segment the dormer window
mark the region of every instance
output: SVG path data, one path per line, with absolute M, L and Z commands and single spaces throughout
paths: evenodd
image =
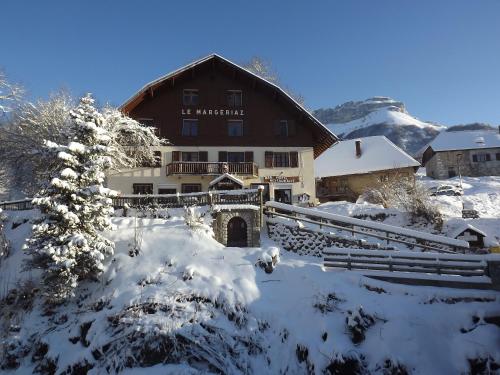
M 227 95 L 227 102 L 228 106 L 233 107 L 241 107 L 242 105 L 242 91 L 240 90 L 228 90 Z
M 183 104 L 187 106 L 194 106 L 199 104 L 199 91 L 196 89 L 184 89 L 183 92 Z

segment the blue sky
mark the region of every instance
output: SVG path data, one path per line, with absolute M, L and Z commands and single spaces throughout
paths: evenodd
M 405 102 L 409 112 L 423 120 L 434 121 L 448 125 L 478 121 L 500 124 L 500 0 L 433 0 L 269 1 L 145 1 L 37 1 L 5 0 L 1 6 L 2 41 L 0 47 L 0 65 L 12 80 L 19 81 L 27 87 L 32 97 L 43 97 L 60 88 L 68 88 L 75 96 L 90 91 L 102 102 L 120 104 L 144 84 L 199 57 L 216 52 L 238 63 L 257 55 L 271 62 L 284 84 L 304 96 L 308 107 L 312 109 L 340 104 L 350 100 L 359 100 L 378 95 L 389 96 Z

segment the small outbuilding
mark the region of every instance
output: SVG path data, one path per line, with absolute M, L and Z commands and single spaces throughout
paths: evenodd
M 480 249 L 485 247 L 484 242 L 484 238 L 486 237 L 486 233 L 485 233 L 472 225 L 468 223 L 464 222 L 455 227 L 451 232 L 450 235 L 451 238 L 467 241 L 469 244 L 470 248 Z

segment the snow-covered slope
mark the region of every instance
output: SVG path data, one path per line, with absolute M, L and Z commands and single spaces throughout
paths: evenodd
M 212 373 L 235 374 L 425 374 L 464 373 L 470 370 L 470 362 L 491 364 L 500 362 L 500 354 L 497 349 L 500 328 L 485 321 L 485 317 L 498 316 L 498 293 L 396 285 L 368 279 L 354 272 L 344 271 L 330 272 L 323 270 L 320 258 L 302 256 L 279 249 L 281 260 L 271 275 L 266 273 L 255 264 L 275 252 L 274 243 L 263 233 L 261 248 L 226 248 L 213 240 L 210 226 L 202 225 L 194 229 L 187 227 L 182 210 L 170 210 L 170 219 L 138 219 L 142 240 L 141 253 L 133 258 L 127 250 L 134 237 L 134 217 L 114 218 L 115 230 L 106 235 L 116 243 L 116 254 L 107 262 L 105 272 L 98 282 L 82 284 L 74 301 L 55 308 L 45 308 L 25 290 L 17 295 L 12 290 L 22 290 L 18 282 L 21 277 L 36 286 L 37 274 L 6 271 L 17 269 L 23 258 L 20 248 L 22 241 L 29 233 L 29 222 L 12 229 L 12 221 L 21 222 L 30 212 L 10 212 L 7 235 L 13 242 L 13 252 L 0 266 L 2 334 L 0 361 L 6 374 L 50 373 L 101 374 L 122 371 L 126 374 L 201 374 Z M 352 338 L 359 321 L 366 325 L 365 338 L 355 344 Z
M 364 101 L 348 102 L 331 109 L 321 109 L 314 112 L 318 119 L 327 125 L 329 129 L 337 135 L 345 139 L 349 139 L 377 135 L 384 135 L 407 152 L 412 153 L 416 151 L 435 137 L 445 127 L 419 120 L 408 113 L 403 103 L 386 97 L 373 97 Z

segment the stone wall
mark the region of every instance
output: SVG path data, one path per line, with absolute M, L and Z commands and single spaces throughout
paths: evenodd
M 476 177 L 483 176 L 500 175 L 500 160 L 496 160 L 496 154 L 500 152 L 500 148 L 492 148 L 490 149 L 462 150 L 454 151 L 446 151 L 436 152 L 432 158 L 426 163 L 426 172 L 427 176 L 438 179 L 445 179 L 449 178 L 449 169 L 452 167 L 458 177 L 459 168 L 462 176 L 467 176 Z M 480 153 L 486 153 L 490 155 L 491 160 L 484 162 L 474 162 L 472 156 Z M 461 153 L 462 157 L 456 157 Z
M 215 219 L 213 223 L 216 240 L 226 246 L 227 246 L 228 236 L 227 229 L 229 221 L 234 217 L 239 217 L 245 221 L 247 226 L 247 247 L 260 247 L 260 213 L 259 209 L 239 209 L 233 208 L 223 209 L 223 208 L 213 213 Z

